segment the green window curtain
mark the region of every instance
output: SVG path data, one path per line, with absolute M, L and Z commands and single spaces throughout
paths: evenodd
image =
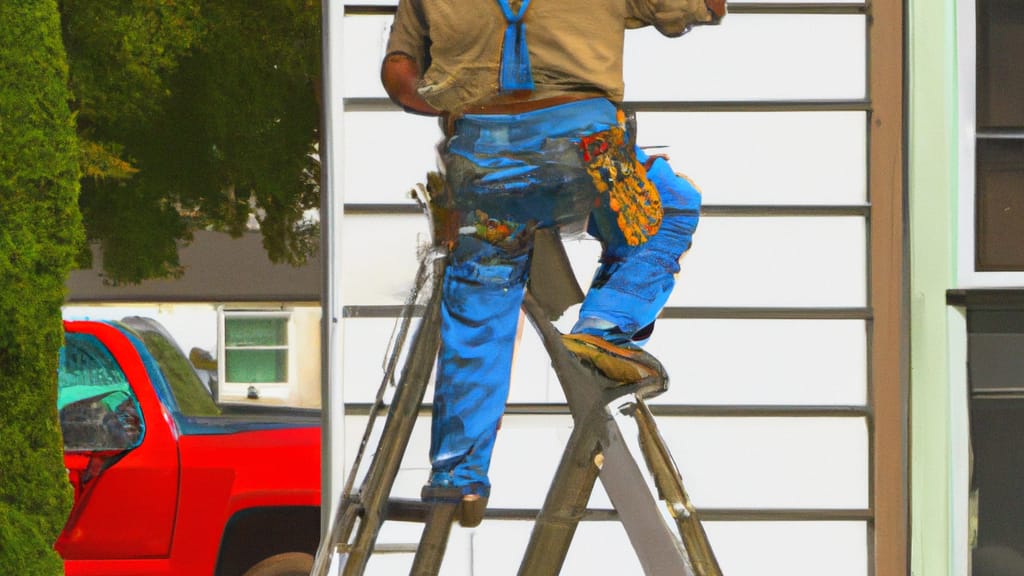
M 287 345 L 287 320 L 283 318 L 235 318 L 227 317 L 225 321 L 225 343 L 227 347 L 242 346 L 278 346 Z
M 233 318 L 229 317 L 225 319 L 225 374 L 227 382 L 246 383 L 271 383 L 287 381 L 287 319 L 278 317 L 264 318 L 240 317 Z
M 228 382 L 266 383 L 285 382 L 287 378 L 287 350 L 264 350 L 228 349 L 226 353 L 226 378 Z

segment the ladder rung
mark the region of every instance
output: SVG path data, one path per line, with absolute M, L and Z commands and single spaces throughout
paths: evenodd
M 417 499 L 405 498 L 389 498 L 388 503 L 386 520 L 391 521 L 418 523 L 425 522 L 430 509 L 430 504 Z M 540 510 L 533 508 L 488 508 L 484 517 L 493 520 L 515 520 L 530 521 L 535 520 Z M 581 521 L 616 521 L 620 520 L 618 512 L 613 509 L 597 509 L 589 508 L 583 514 Z
M 389 543 L 385 544 L 376 544 L 374 547 L 374 554 L 393 554 L 416 553 L 418 549 L 418 543 Z
M 404 498 L 388 498 L 386 519 L 390 521 L 409 522 L 417 522 L 421 523 L 425 522 L 431 507 L 430 503 L 424 502 L 418 499 Z
M 489 508 L 484 516 L 488 519 L 497 520 L 515 520 L 530 521 L 535 520 L 540 512 L 540 509 L 522 508 Z M 589 508 L 585 510 L 580 518 L 581 521 L 620 521 L 619 513 L 613 509 L 595 509 Z

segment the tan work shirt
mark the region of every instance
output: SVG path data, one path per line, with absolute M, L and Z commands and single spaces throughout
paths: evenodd
M 564 95 L 591 94 L 619 102 L 623 95 L 623 42 L 626 29 L 653 25 L 665 36 L 681 36 L 693 24 L 712 20 L 704 0 L 532 0 L 523 19 L 535 89 L 528 99 L 540 99 Z M 400 0 L 387 48 L 388 55 L 401 52 L 415 59 L 422 74 L 417 90 L 430 105 L 445 112 L 458 113 L 467 107 L 490 103 L 497 99 L 503 37 L 507 24 L 497 0 Z

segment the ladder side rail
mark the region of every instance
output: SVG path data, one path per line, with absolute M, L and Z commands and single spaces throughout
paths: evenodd
M 660 497 L 666 504 L 676 524 L 696 576 L 722 576 L 722 572 L 698 515 L 683 485 L 681 474 L 658 429 L 653 415 L 643 399 L 638 399 L 631 411 L 632 415 L 637 423 L 641 450 L 650 472 L 654 479 Z
M 410 572 L 410 576 L 434 576 L 439 574 L 449 538 L 452 525 L 459 508 L 459 502 L 443 502 L 441 503 L 433 503 L 430 507 L 426 517 L 423 530 Z
M 599 475 L 607 493 L 618 513 L 632 545 L 646 574 L 679 574 L 689 576 L 693 574 L 682 545 L 666 523 L 647 485 L 646 478 L 633 457 L 607 405 L 617 396 L 617 384 L 601 377 L 584 367 L 568 353 L 561 341 L 561 333 L 547 320 L 546 310 L 529 290 L 524 299 L 524 309 L 539 334 L 552 361 L 575 421 L 574 435 L 589 436 L 599 443 L 603 463 L 599 468 L 596 464 L 596 453 L 589 457 L 573 453 L 579 446 L 567 445 L 567 451 L 552 483 L 555 498 L 563 498 L 573 486 L 562 486 L 567 479 L 579 478 L 579 471 L 568 472 L 574 466 L 581 468 L 591 466 L 600 470 Z M 533 566 L 540 562 L 532 557 L 544 551 L 551 553 L 543 543 L 549 538 L 554 538 L 568 548 L 565 529 L 553 522 L 538 522 L 535 526 L 521 567 Z M 553 517 L 562 522 L 571 521 L 555 513 L 565 504 L 548 498 L 539 518 Z M 592 480 L 589 487 L 584 486 L 588 499 L 593 484 Z M 559 474 L 570 474 L 564 480 Z
M 551 483 L 543 505 L 535 521 L 531 536 L 518 573 L 525 576 L 542 576 L 558 574 L 565 560 L 579 522 L 585 513 L 600 470 L 602 435 L 605 429 L 604 425 L 603 410 L 591 410 L 589 414 L 575 419 L 575 424 Z
M 385 519 L 388 499 L 417 418 L 434 365 L 440 342 L 440 318 L 441 294 L 447 257 L 442 255 L 434 261 L 434 281 L 430 298 L 426 306 L 423 318 L 414 336 L 411 350 L 391 403 L 378 448 L 368 470 L 359 495 L 363 513 L 355 541 L 350 547 L 344 574 L 349 575 L 363 574 L 381 526 Z

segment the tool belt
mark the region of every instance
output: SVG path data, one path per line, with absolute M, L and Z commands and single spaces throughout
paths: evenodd
M 580 100 L 603 97 L 601 94 L 591 93 L 574 93 L 536 99 L 526 99 L 534 93 L 527 91 L 522 91 L 497 95 L 487 103 L 473 106 L 469 106 L 458 112 L 446 113 L 440 117 L 440 125 L 447 139 L 454 133 L 455 122 L 464 115 L 471 114 L 477 114 L 514 115 L 552 107 Z

